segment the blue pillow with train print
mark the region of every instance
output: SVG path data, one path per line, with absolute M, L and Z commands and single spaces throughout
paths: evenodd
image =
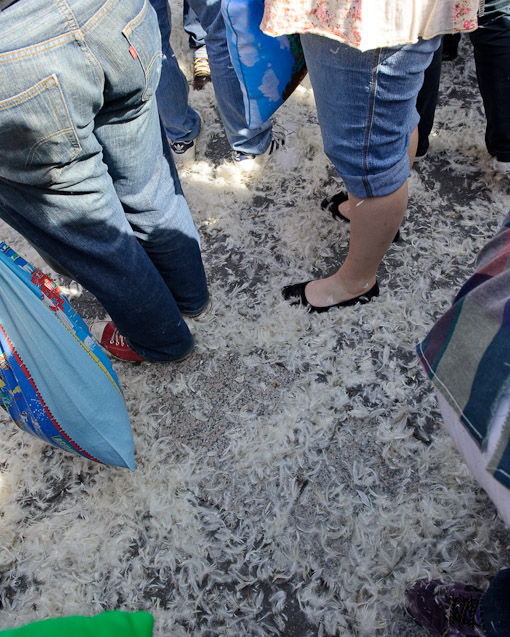
M 0 242 L 0 402 L 19 428 L 54 446 L 106 465 L 123 467 L 134 470 L 134 442 L 123 394 L 116 375 L 108 359 L 90 333 L 86 325 L 54 282 L 40 270 L 31 265 L 4 243 Z
M 243 95 L 246 119 L 249 128 L 255 128 L 267 120 L 286 100 L 306 75 L 306 67 L 299 35 L 272 37 L 265 35 L 260 29 L 264 11 L 264 0 L 222 0 L 222 11 L 226 27 L 227 39 L 231 60 L 239 80 Z

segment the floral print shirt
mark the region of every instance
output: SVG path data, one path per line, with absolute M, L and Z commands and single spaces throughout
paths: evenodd
M 265 9 L 261 27 L 267 35 L 274 36 L 295 33 L 313 33 L 332 38 L 362 50 L 415 42 L 421 37 L 428 39 L 439 34 L 472 31 L 477 28 L 477 15 L 481 0 L 265 0 Z

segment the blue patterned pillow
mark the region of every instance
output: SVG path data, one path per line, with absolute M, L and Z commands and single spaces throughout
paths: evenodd
M 0 404 L 9 414 L 19 428 L 59 448 L 101 463 L 134 469 L 134 445 L 130 423 L 121 389 L 116 375 L 108 359 L 90 333 L 87 326 L 55 284 L 40 270 L 28 263 L 4 243 L 0 243 Z
M 222 10 L 226 26 L 228 45 L 233 65 L 240 82 L 243 93 L 246 119 L 249 128 L 255 128 L 268 119 L 289 96 L 307 73 L 299 35 L 282 36 L 276 38 L 265 35 L 260 29 L 264 8 L 264 0 L 222 0 Z

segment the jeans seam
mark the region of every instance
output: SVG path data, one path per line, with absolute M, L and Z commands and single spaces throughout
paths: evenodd
M 85 41 L 85 34 L 94 26 L 98 23 L 100 14 L 105 13 L 105 6 L 108 5 L 108 13 L 119 0 L 107 0 L 96 14 L 89 19 L 82 29 L 80 28 L 71 10 L 68 6 L 65 0 L 53 0 L 57 8 L 65 19 L 71 32 L 60 35 L 37 44 L 10 52 L 0 53 L 0 64 L 32 57 L 38 55 L 42 50 L 46 52 L 64 45 L 73 40 L 86 47 L 87 51 L 92 57 L 101 70 L 101 75 L 95 68 L 95 72 L 100 82 L 104 79 L 101 66 L 89 48 Z M 72 16 L 72 20 L 77 27 L 73 27 L 68 15 Z M 102 15 L 101 20 L 105 17 Z
M 101 65 L 90 49 L 85 39 L 86 29 L 81 27 L 72 10 L 67 3 L 66 0 L 53 0 L 65 19 L 69 27 L 69 29 L 75 41 L 77 42 L 81 52 L 87 59 L 87 61 L 92 67 L 101 85 L 104 79 L 104 74 Z M 87 24 L 97 16 L 105 8 L 106 2 L 92 17 L 86 24 Z M 92 56 L 94 63 L 90 60 L 90 56 Z M 100 71 L 100 72 L 97 71 L 96 64 Z M 113 0 L 114 4 L 117 0 Z
M 100 23 L 114 7 L 117 4 L 118 0 L 107 0 L 96 13 L 90 18 L 86 22 L 81 29 L 81 30 L 84 35 L 88 33 Z
M 0 54 L 0 64 L 7 63 L 16 60 L 32 57 L 41 53 L 41 50 L 47 51 L 61 46 L 76 38 L 73 34 L 63 34 L 40 43 L 12 51 Z M 50 47 L 46 44 L 50 42 L 55 42 Z M 24 51 L 26 53 L 20 53 Z
M 142 9 L 135 18 L 134 18 L 124 27 L 123 32 L 127 38 L 128 33 L 132 33 L 140 23 L 141 24 L 146 15 L 148 10 L 149 4 L 148 0 L 144 0 L 144 5 Z
M 34 86 L 40 86 L 37 90 L 32 92 L 33 87 L 27 90 L 22 93 L 12 97 L 5 100 L 0 101 L 0 110 L 8 109 L 21 104 L 35 96 L 39 94 L 44 90 L 46 90 L 46 85 L 51 81 L 51 85 L 55 85 L 55 74 L 44 79 Z
M 56 87 L 60 94 L 65 111 L 67 120 L 70 125 L 70 127 L 63 129 L 44 139 L 39 141 L 35 148 L 32 148 L 25 165 L 27 165 L 32 156 L 35 154 L 37 148 L 47 139 L 63 133 L 67 136 L 70 132 L 74 137 L 77 147 L 70 161 L 73 162 L 81 150 L 81 146 L 75 129 L 72 123 L 72 121 L 64 95 L 62 93 L 57 77 L 53 75 L 54 84 L 52 85 Z M 48 98 L 52 104 L 55 114 L 58 110 L 55 105 L 50 91 L 48 91 Z M 56 176 L 52 181 L 53 184 L 60 178 L 64 165 L 57 172 Z M 73 146 L 72 142 L 70 146 Z
M 132 40 L 132 35 L 138 26 L 143 22 L 147 15 L 150 5 L 149 0 L 144 0 L 144 5 L 138 14 L 123 28 L 122 33 L 126 39 L 126 40 L 136 51 L 136 47 Z M 151 98 L 152 94 L 149 94 L 148 82 L 150 73 L 153 66 L 162 56 L 161 50 L 155 53 L 149 61 L 147 55 L 147 65 L 145 66 L 142 58 L 139 54 L 137 58 L 144 74 L 145 82 L 145 88 L 141 99 L 145 102 Z
M 364 171 L 368 173 L 368 152 L 374 117 L 375 107 L 375 99 L 378 82 L 378 68 L 380 57 L 381 49 L 375 49 L 373 54 L 372 63 L 372 74 L 370 86 L 369 104 L 367 122 L 363 147 L 363 155 L 362 159 Z M 372 190 L 368 178 L 365 174 L 362 178 L 365 189 L 368 196 L 372 196 Z
M 53 74 L 35 85 L 37 89 L 33 90 L 35 87 L 0 103 L 0 110 L 5 110 L 24 103 L 47 90 L 47 96 L 53 107 L 54 112 L 57 113 L 58 109 L 54 104 L 50 89 L 55 88 L 60 92 L 62 99 L 62 103 L 65 109 L 66 116 L 69 126 L 60 129 L 38 141 L 38 143 L 31 148 L 28 156 L 25 162 L 25 167 L 29 166 L 39 146 L 49 139 L 59 136 L 63 134 L 67 136 L 72 133 L 76 142 L 75 151 L 71 161 L 75 159 L 81 148 L 76 132 L 73 127 L 69 112 L 64 98 L 61 92 L 57 77 Z M 52 180 L 51 184 L 57 180 L 61 173 L 63 167 L 57 171 L 56 178 Z
M 80 31 L 79 26 L 72 12 L 65 1 L 66 0 L 53 0 L 58 9 L 63 16 L 67 23 L 70 31 L 74 38 L 76 37 L 76 33 Z M 70 15 L 75 26 L 73 26 L 69 18 Z

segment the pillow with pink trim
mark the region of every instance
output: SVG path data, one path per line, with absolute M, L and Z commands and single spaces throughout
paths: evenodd
M 0 243 L 0 404 L 9 414 L 19 428 L 54 446 L 106 465 L 125 467 L 134 470 L 134 442 L 123 394 L 116 375 L 108 359 L 90 333 L 86 324 L 71 306 L 56 284 L 40 270 L 28 263 L 4 243 Z

